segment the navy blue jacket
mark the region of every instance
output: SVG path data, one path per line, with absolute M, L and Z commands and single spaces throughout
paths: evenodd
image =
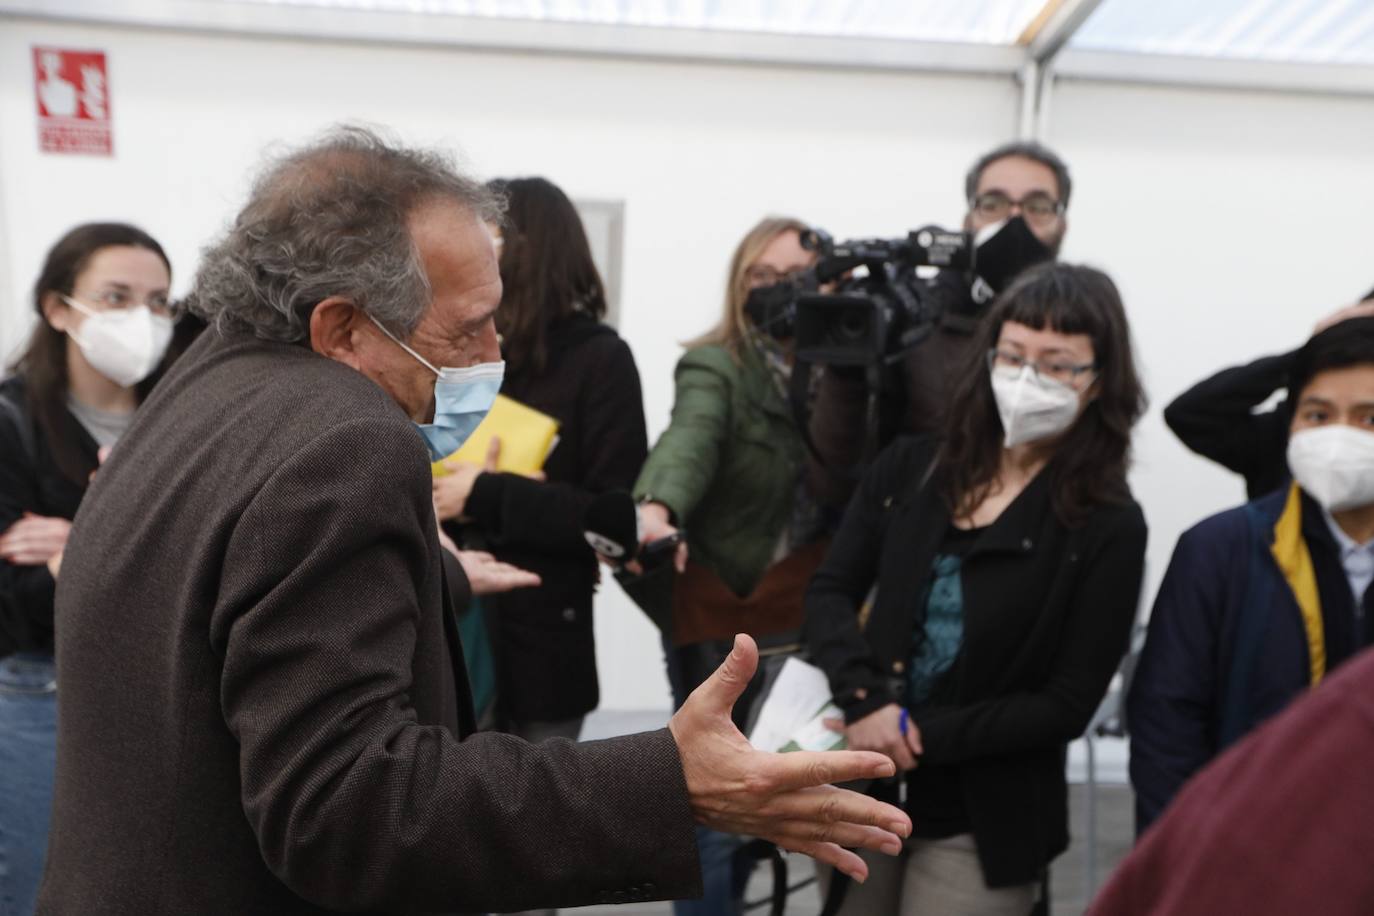
M 1286 487 L 1257 500 L 1206 519 L 1181 536 L 1154 604 L 1145 645 L 1128 697 L 1128 721 L 1131 732 L 1130 774 L 1136 795 L 1137 830 L 1142 832 L 1157 818 L 1186 781 L 1225 748 L 1281 709 L 1369 640 L 1367 612 L 1365 633 L 1357 633 L 1353 599 L 1335 544 L 1319 507 L 1298 489 Z M 1309 552 L 1313 577 L 1305 588 L 1291 569 L 1279 566 L 1285 540 L 1290 548 Z

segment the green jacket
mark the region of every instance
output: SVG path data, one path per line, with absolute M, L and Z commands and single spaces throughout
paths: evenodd
M 747 343 L 741 346 L 738 362 L 724 347 L 707 344 L 684 353 L 675 370 L 675 398 L 670 425 L 654 446 L 636 484 L 634 495 L 665 504 L 686 530 L 691 558 L 713 570 L 738 596 L 751 594 L 769 565 L 796 500 L 796 490 L 804 465 L 804 444 L 791 418 L 790 410 L 759 352 Z

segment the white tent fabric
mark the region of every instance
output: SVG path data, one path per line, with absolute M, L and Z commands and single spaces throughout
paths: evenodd
M 1204 5 L 1192 0 L 1105 0 L 1075 36 L 1070 46 L 1084 49 L 1289 62 L 1374 65 L 1374 0 L 1209 0 Z
M 1054 0 L 674 0 L 214 0 L 218 3 L 327 8 L 379 12 L 751 33 L 1006 45 L 1025 42 L 1028 30 L 1062 3 Z M 1075 49 L 1288 62 L 1374 65 L 1374 0 L 1208 0 L 1103 0 L 1069 43 Z
M 999 44 L 1013 44 L 1045 4 L 1045 0 L 821 0 L 807 3 L 794 0 L 227 0 L 275 5 L 318 6 L 375 11 L 439 14 L 489 18 L 528 19 L 587 24 L 666 27 L 782 34 Z

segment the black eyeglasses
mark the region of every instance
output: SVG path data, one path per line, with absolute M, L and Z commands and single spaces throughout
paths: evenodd
M 991 221 L 999 221 L 1008 217 L 1013 207 L 1018 207 L 1028 222 L 1047 223 L 1064 213 L 1065 205 L 1045 192 L 1033 192 L 1018 200 L 1014 200 L 1008 195 L 1000 191 L 989 191 L 978 195 L 970 202 L 971 209 L 983 217 Z
M 988 367 L 993 370 L 1000 368 L 1010 369 L 1019 372 L 1028 366 L 1038 376 L 1056 381 L 1074 388 L 1078 388 L 1078 379 L 1087 373 L 1095 373 L 1097 369 L 1096 363 L 1076 364 L 1062 360 L 1032 361 L 1018 354 L 993 348 L 987 352 Z
M 757 264 L 749 267 L 745 272 L 745 278 L 749 289 L 770 286 L 785 282 L 793 282 L 799 279 L 807 268 L 800 268 L 786 272 L 782 272 L 770 266 Z

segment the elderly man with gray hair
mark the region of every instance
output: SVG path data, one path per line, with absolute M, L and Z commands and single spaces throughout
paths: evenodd
M 681 897 L 700 893 L 692 823 L 763 837 L 863 877 L 864 865 L 846 846 L 896 852 L 911 823 L 901 811 L 828 784 L 892 774 L 893 764 L 875 753 L 755 753 L 730 723 L 729 710 L 755 670 L 756 648 L 747 638 L 662 731 L 600 742 L 528 744 L 506 734 L 475 734 L 450 592 L 465 589 L 460 568 L 445 567 L 431 503 L 429 456 L 460 441 L 480 418 L 500 378 L 499 348 L 491 319 L 502 290 L 487 222 L 499 219 L 500 202 L 437 155 L 392 146 L 366 130 L 341 130 L 269 167 L 223 240 L 206 250 L 190 307 L 212 325 L 154 392 L 91 487 L 67 547 L 58 599 L 59 747 L 51 844 L 40 914 L 270 914 L 488 911 Z

